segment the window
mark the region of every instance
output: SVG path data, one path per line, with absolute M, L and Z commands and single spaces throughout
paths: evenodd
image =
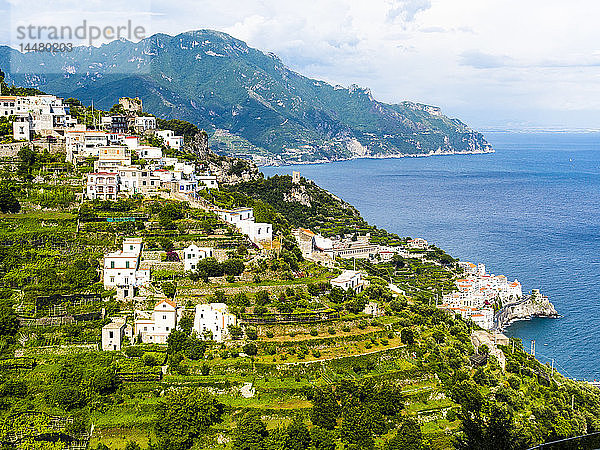
M 130 268 L 130 262 L 128 261 L 126 261 L 126 268 Z
M 166 327 L 166 331 L 169 331 L 169 327 Z
M 167 319 L 167 316 L 165 315 L 164 314 L 162 318 L 164 319 L 162 320 L 165 320 Z
M 111 340 L 114 336 L 114 335 L 113 331 L 109 331 L 109 338 L 111 338 Z
M 116 262 L 112 261 L 110 263 L 110 268 L 113 269 L 115 268 L 115 263 Z

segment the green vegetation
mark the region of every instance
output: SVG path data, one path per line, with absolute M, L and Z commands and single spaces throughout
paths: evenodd
M 331 268 L 304 259 L 290 232 L 296 226 L 351 240 L 370 235 L 370 242 L 405 247 L 406 239 L 369 225 L 353 207 L 304 179 L 294 185 L 289 177 L 258 178 L 202 193 L 207 201 L 221 207 L 252 206 L 257 220 L 274 223 L 278 245 L 261 250 L 214 214 L 174 200 L 136 196 L 113 201 L 79 201 L 88 164 L 76 168 L 62 162 L 65 156 L 27 147 L 21 150 L 12 170 L 0 171 L 0 441 L 10 440 L 13 432 L 33 435 L 28 448 L 63 448 L 60 440 L 45 439 L 58 433 L 86 441 L 95 449 L 325 449 L 518 449 L 557 439 L 600 431 L 600 391 L 586 384 L 569 380 L 524 352 L 518 339 L 499 347 L 507 364 L 503 370 L 491 347 L 474 348 L 470 339 L 477 326 L 435 308 L 435 298 L 452 290 L 459 271 L 453 258 L 438 248 L 403 253 L 388 260 L 340 260 Z M 125 342 L 121 351 L 100 352 L 101 328 L 117 316 L 131 324 L 137 310 L 150 309 L 163 298 L 173 299 L 183 310 L 177 329 L 171 330 L 165 344 L 142 344 L 139 337 Z M 152 269 L 152 281 L 126 300 L 118 299 L 115 291 L 105 290 L 99 276 L 103 254 L 118 249 L 124 237 L 143 238 L 142 264 Z M 210 330 L 199 333 L 193 330 L 195 305 L 208 302 L 225 303 L 239 321 L 228 329 L 231 339 L 218 343 Z M 365 273 L 369 284 L 361 293 L 332 287 L 329 280 L 354 265 Z M 194 272 L 184 273 L 181 251 L 191 243 L 214 249 L 214 257 L 201 260 Z M 180 120 L 161 124 L 189 136 L 196 130 Z M 375 302 L 385 315 L 374 317 L 363 312 L 368 302 Z M 249 162 L 233 162 L 231 172 L 247 171 Z M 390 291 L 391 281 L 404 293 Z

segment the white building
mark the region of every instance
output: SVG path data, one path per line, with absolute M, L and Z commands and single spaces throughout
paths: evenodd
M 139 146 L 139 137 L 137 136 L 124 136 L 122 140 L 124 145 L 126 145 L 129 149 L 134 150 L 138 148 Z
M 176 150 L 180 150 L 184 144 L 184 138 L 181 136 L 176 136 L 172 130 L 160 130 L 155 132 L 157 136 L 163 139 L 165 145 Z
M 197 175 L 196 177 L 199 186 L 203 186 L 210 189 L 219 189 L 218 184 L 217 177 L 214 175 Z
M 0 116 L 16 116 L 18 122 L 22 124 L 17 127 L 13 127 L 13 137 L 22 139 L 27 134 L 25 129 L 29 126 L 31 134 L 28 137 L 30 138 L 33 132 L 43 135 L 51 135 L 56 130 L 62 130 L 77 123 L 69 114 L 69 109 L 67 105 L 64 105 L 62 99 L 52 95 L 18 96 L 2 96 L 0 92 Z
M 376 302 L 370 301 L 364 306 L 363 313 L 376 317 L 384 315 L 384 310 L 381 308 L 379 306 Z
M 125 336 L 126 323 L 125 319 L 119 317 L 117 318 L 113 318 L 112 322 L 106 325 L 102 329 L 102 351 L 117 351 L 121 349 Z
M 357 293 L 361 292 L 364 288 L 364 283 L 362 278 L 362 274 L 360 271 L 348 270 L 344 270 L 339 276 L 335 278 L 330 281 L 332 287 L 338 287 L 346 291 L 349 289 L 353 289 Z
M 427 249 L 429 246 L 428 242 L 425 239 L 421 238 L 414 238 L 416 239 L 411 239 L 407 241 L 407 244 L 409 248 L 420 249 Z
M 231 224 L 236 225 L 242 221 L 249 220 L 253 221 L 254 219 L 253 208 L 237 208 L 228 210 L 224 209 L 218 209 L 214 210 L 218 217 L 224 221 Z
M 253 221 L 247 220 L 245 221 L 240 221 L 237 225 L 241 232 L 247 236 L 252 242 L 257 243 L 265 241 L 272 241 L 272 225 L 267 223 L 257 223 Z
M 109 170 L 116 171 L 121 167 L 131 165 L 131 152 L 126 146 L 106 146 L 104 147 L 98 147 L 98 160 L 94 162 L 94 169 L 97 171 L 105 171 Z
M 99 155 L 99 147 L 105 147 L 109 145 L 109 135 L 103 131 L 70 129 L 65 131 L 66 160 L 72 162 L 77 158 L 98 157 Z
M 192 271 L 196 270 L 199 261 L 206 258 L 213 257 L 213 248 L 203 247 L 199 247 L 194 244 L 192 244 L 183 250 L 184 268 L 185 271 Z
M 112 200 L 116 199 L 118 192 L 119 178 L 117 172 L 95 172 L 87 174 L 86 193 L 86 197 L 92 200 L 98 199 L 99 200 Z
M 257 244 L 261 242 L 270 241 L 272 240 L 272 225 L 267 223 L 256 223 L 254 220 L 253 208 L 237 208 L 229 210 L 221 209 L 215 209 L 214 211 L 222 220 L 235 226 L 253 242 Z
M 137 132 L 141 132 L 149 130 L 153 130 L 156 129 L 156 118 L 152 116 L 136 116 L 135 119 L 134 126 Z
M 139 158 L 149 160 L 160 160 L 162 157 L 162 149 L 158 147 L 146 146 L 138 146 L 136 149 Z
M 236 317 L 228 312 L 227 304 L 221 303 L 212 303 L 210 304 L 200 304 L 196 305 L 194 324 L 194 329 L 201 337 L 205 335 L 205 332 L 211 331 L 213 340 L 220 342 L 229 337 L 228 327 L 236 325 Z
M 176 328 L 179 319 L 178 314 L 179 309 L 177 305 L 173 300 L 167 299 L 163 299 L 156 304 L 152 312 L 136 311 L 135 330 L 135 336 L 140 336 L 143 343 L 156 343 L 165 344 L 171 331 Z
M 103 280 L 105 289 L 122 288 L 124 298 L 134 297 L 135 288 L 144 285 L 150 281 L 150 269 L 140 267 L 141 253 L 143 244 L 141 238 L 126 238 L 123 242 L 123 246 L 122 250 L 105 255 L 103 266 Z

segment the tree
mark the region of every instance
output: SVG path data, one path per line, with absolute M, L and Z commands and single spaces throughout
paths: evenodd
M 159 403 L 157 407 L 157 416 L 155 424 L 155 429 L 160 449 L 169 450 L 185 450 L 191 448 L 196 440 L 207 433 L 208 429 L 213 425 L 221 422 L 224 409 L 224 405 L 213 395 L 199 388 L 185 388 L 170 392 Z
M 240 339 L 243 334 L 243 331 L 241 326 L 229 325 L 228 327 L 228 331 L 231 338 L 235 340 Z
M 482 409 L 484 402 L 484 398 L 479 389 L 476 383 L 469 379 L 470 380 L 464 380 L 454 385 L 450 392 L 450 396 L 456 403 L 460 404 L 463 409 L 472 413 L 477 413 Z
M 310 435 L 312 444 L 315 450 L 336 450 L 336 441 L 334 432 L 314 425 L 310 431 Z
M 232 445 L 232 450 L 261 450 L 264 448 L 263 444 L 268 435 L 265 423 L 261 419 L 260 413 L 256 411 L 252 411 L 247 413 L 240 419 L 234 432 L 234 437 Z
M 173 221 L 181 219 L 184 217 L 183 211 L 181 205 L 174 202 L 170 202 L 162 207 L 158 215 L 159 225 L 163 228 L 168 230 L 177 228 L 173 222 Z
M 246 337 L 251 340 L 256 340 L 258 337 L 258 332 L 255 326 L 246 326 L 245 329 Z
M 257 346 L 253 343 L 248 343 L 244 345 L 243 348 L 244 353 L 245 353 L 250 356 L 254 356 L 256 355 L 258 351 Z
M 11 189 L 5 182 L 0 187 L 0 211 L 3 213 L 15 213 L 20 212 L 21 206 Z
M 187 334 L 183 331 L 175 329 L 173 329 L 169 334 L 167 338 L 167 353 L 172 355 L 180 352 L 184 351 L 187 346 L 188 338 Z
M 192 331 L 194 319 L 193 315 L 187 314 L 185 314 L 179 321 L 178 325 L 181 330 L 188 335 L 190 335 Z
M 225 261 L 221 264 L 221 269 L 224 274 L 229 275 L 238 276 L 242 274 L 244 270 L 244 264 L 242 260 L 237 258 L 233 258 Z
M 125 446 L 124 450 L 141 450 L 141 449 L 140 445 L 133 441 L 129 441 Z
M 90 387 L 92 391 L 100 395 L 107 395 L 115 392 L 119 386 L 120 382 L 114 369 L 110 367 L 104 367 L 100 368 L 97 368 L 90 379 Z
M 523 436 L 521 429 L 516 427 L 509 409 L 506 405 L 493 402 L 486 402 L 485 411 L 482 415 L 478 414 L 474 415 L 463 409 L 460 415 L 461 423 L 461 433 L 456 444 L 456 448 L 461 449 L 484 450 L 516 450 L 528 447 L 527 443 Z
M 409 345 L 413 345 L 415 343 L 414 332 L 411 328 L 403 328 L 401 331 L 401 339 L 402 343 Z
M 197 271 L 200 273 L 205 272 L 207 277 L 217 277 L 223 275 L 223 271 L 222 266 L 215 258 L 211 257 L 212 258 L 205 258 L 199 261 L 197 265 Z
M 345 443 L 347 449 L 358 450 L 373 450 L 375 446 L 372 434 L 371 425 L 371 417 L 367 408 L 359 403 L 355 398 L 350 403 L 344 410 L 340 431 L 340 435 Z
M 175 297 L 176 293 L 176 287 L 174 283 L 170 282 L 163 282 L 161 286 L 163 292 L 166 297 L 171 298 L 171 299 Z
M 340 412 L 340 408 L 335 397 L 334 393 L 329 390 L 316 389 L 313 394 L 312 402 L 313 406 L 311 412 L 311 420 L 313 424 L 327 430 L 333 430 L 337 423 L 337 418 Z
M 288 426 L 284 438 L 284 446 L 286 450 L 304 450 L 309 448 L 311 441 L 310 434 L 300 415 L 295 415 L 293 420 Z
M 28 146 L 23 146 L 18 152 L 17 154 L 19 161 L 17 168 L 17 175 L 27 182 L 33 178 L 32 173 L 31 173 L 36 160 L 36 153 Z
M 9 337 L 14 337 L 17 333 L 20 326 L 20 323 L 13 309 L 5 305 L 0 306 L 0 336 Z
M 420 426 L 413 418 L 405 418 L 403 421 L 401 426 L 396 435 L 386 443 L 385 450 L 423 450 L 423 438 Z

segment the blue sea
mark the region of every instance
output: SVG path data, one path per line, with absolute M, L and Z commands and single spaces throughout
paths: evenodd
M 492 144 L 497 153 L 478 155 L 460 155 L 391 159 L 363 159 L 325 164 L 261 168 L 265 175 L 288 174 L 295 170 L 357 207 L 369 222 L 403 236 L 422 237 L 444 249 L 455 257 L 476 263 L 483 262 L 490 273 L 503 274 L 522 283 L 525 292 L 537 287 L 549 297 L 562 317 L 558 319 L 536 319 L 518 322 L 508 327 L 507 334 L 521 338 L 526 349 L 530 348 L 531 339 L 536 341 L 536 355 L 542 363 L 555 359 L 555 365 L 564 375 L 579 379 L 600 379 L 600 133 L 487 133 L 486 137 Z

